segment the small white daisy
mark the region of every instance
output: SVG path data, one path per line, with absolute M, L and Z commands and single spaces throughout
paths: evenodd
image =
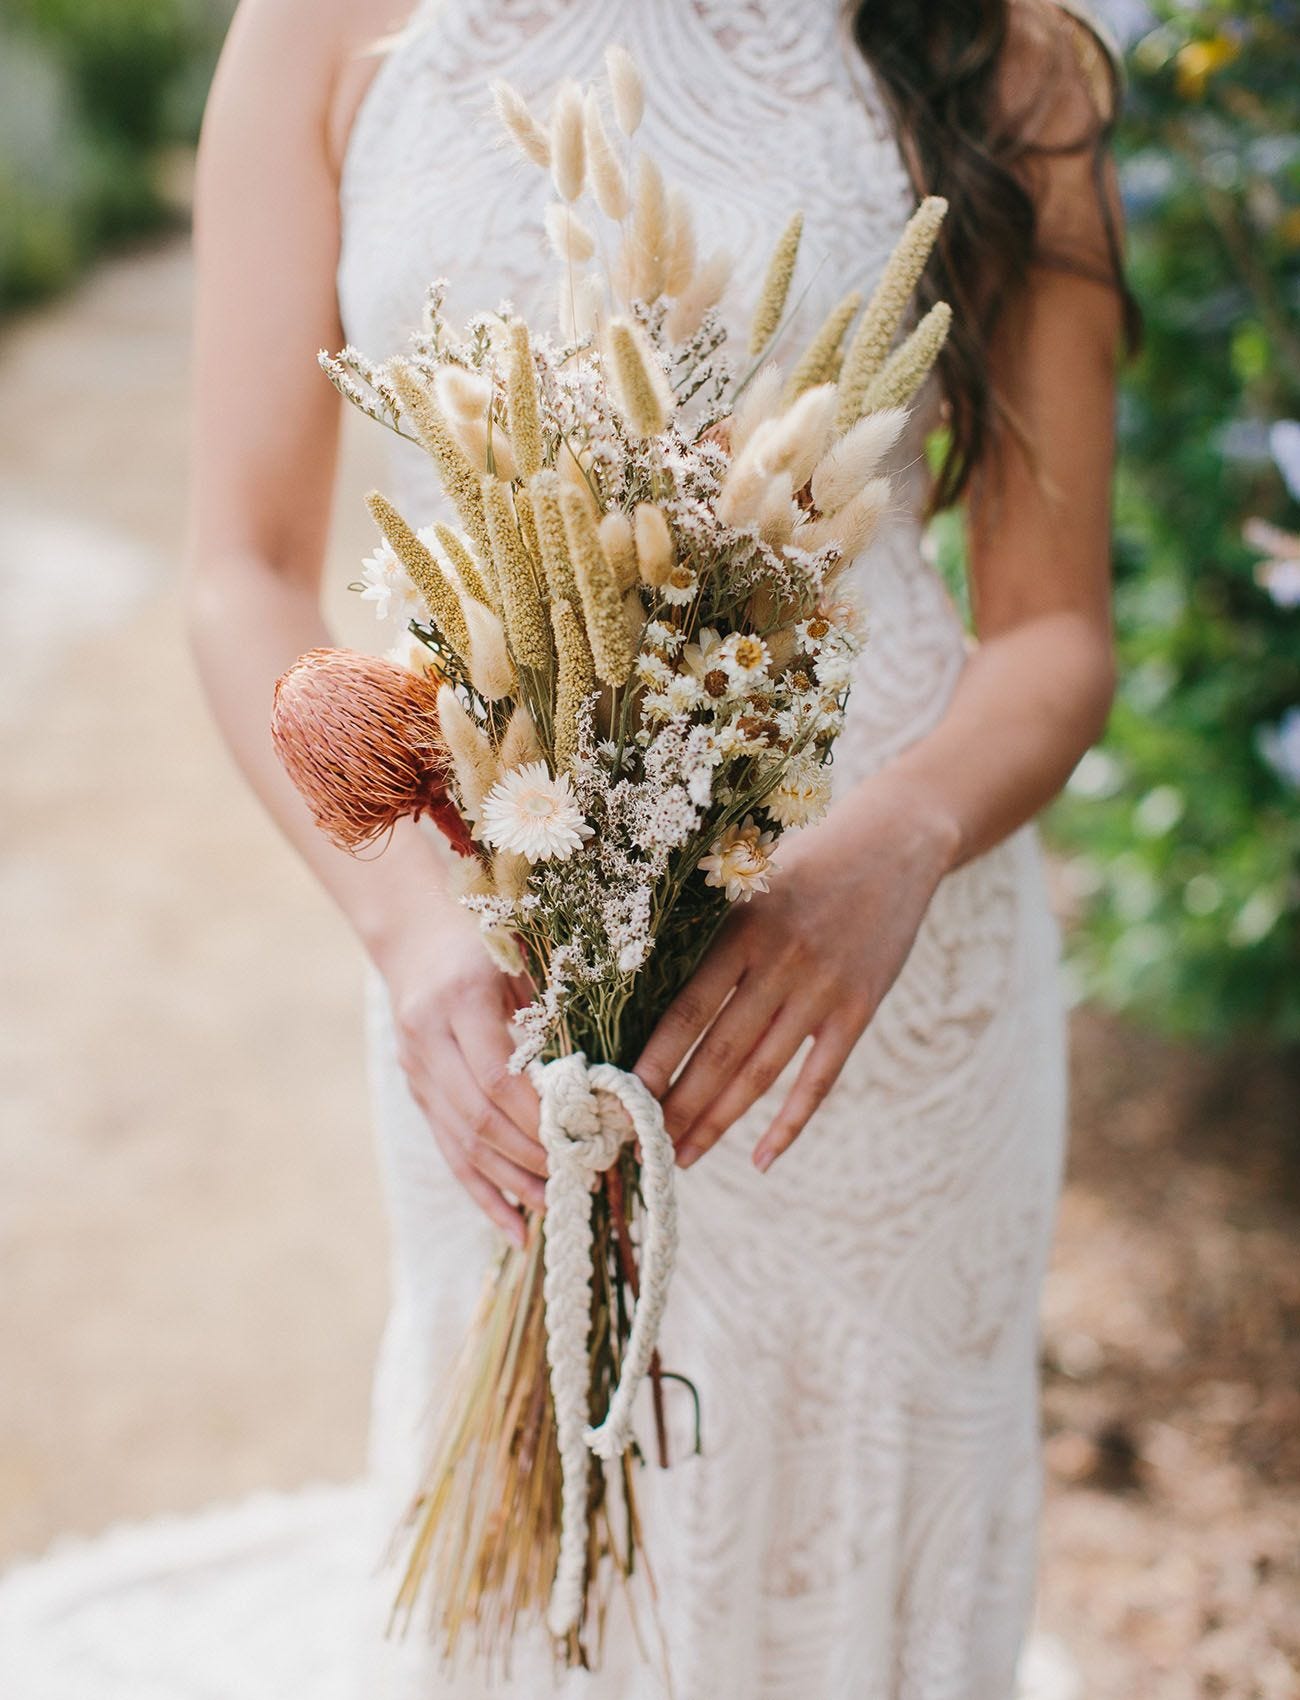
M 522 854 L 532 863 L 550 860 L 565 860 L 595 834 L 582 816 L 568 774 L 552 778 L 544 762 L 532 762 L 511 771 L 489 791 L 483 803 L 480 828 L 482 839 L 497 848 Z
M 680 564 L 673 568 L 667 580 L 659 589 L 659 594 L 663 600 L 673 606 L 686 606 L 694 600 L 698 587 L 697 578 L 684 566 Z
M 724 668 L 736 683 L 748 685 L 764 676 L 770 662 L 770 653 L 766 644 L 762 639 L 752 634 L 734 633 L 720 647 L 720 655 Z

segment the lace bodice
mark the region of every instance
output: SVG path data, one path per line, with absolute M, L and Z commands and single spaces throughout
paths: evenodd
M 452 320 L 507 298 L 533 323 L 550 322 L 550 304 L 542 297 L 556 268 L 544 249 L 538 176 L 499 145 L 486 84 L 505 76 L 542 113 L 561 80 L 596 78 L 608 43 L 626 44 L 643 68 L 650 98 L 639 139 L 671 179 L 689 189 L 704 238 L 734 254 L 738 276 L 759 279 L 775 236 L 796 208 L 806 213 L 802 324 L 811 329 L 849 286 L 872 281 L 899 232 L 912 198 L 888 124 L 860 59 L 841 37 L 837 0 L 460 0 L 422 0 L 406 33 L 379 71 L 353 127 L 342 188 L 344 243 L 338 285 L 348 336 L 373 353 L 385 352 L 417 318 L 425 285 L 435 275 L 451 278 L 448 307 Z
M 535 325 L 553 325 L 556 264 L 547 248 L 542 215 L 546 197 L 538 173 L 501 144 L 487 84 L 505 76 L 541 114 L 562 79 L 597 79 L 608 43 L 626 44 L 643 69 L 649 99 L 638 141 L 690 195 L 703 248 L 723 247 L 735 258 L 735 284 L 727 303 L 742 332 L 776 237 L 796 209 L 806 218 L 787 348 L 797 354 L 827 312 L 850 288 L 872 286 L 915 203 L 892 131 L 861 56 L 842 31 L 838 0 L 423 0 L 409 27 L 377 73 L 355 122 L 341 186 L 342 250 L 337 283 L 348 338 L 377 358 L 402 350 L 433 277 L 448 277 L 447 313 L 454 323 L 507 299 Z M 897 458 L 897 510 L 854 570 L 872 632 L 835 766 L 838 786 L 859 777 L 924 730 L 943 709 L 965 655 L 960 625 L 941 584 L 922 560 L 919 515 L 924 500 L 922 406 Z M 393 497 L 421 524 L 441 499 L 424 454 L 394 442 L 391 477 Z

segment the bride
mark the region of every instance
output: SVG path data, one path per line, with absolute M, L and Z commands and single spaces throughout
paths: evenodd
M 1085 19 L 1042 0 L 425 0 L 396 19 L 389 0 L 243 0 L 211 95 L 198 178 L 197 412 L 192 548 L 194 642 L 216 715 L 247 777 L 352 922 L 372 962 L 371 1071 L 394 1241 L 394 1296 L 373 1402 L 374 1555 L 418 1482 L 440 1386 L 501 1233 L 518 1239 L 545 1172 L 532 1087 L 509 1071 L 511 994 L 446 889 L 438 845 L 412 825 L 376 860 L 356 862 L 329 848 L 275 764 L 267 729 L 272 681 L 300 652 L 328 640 L 317 607 L 340 412 L 314 356 L 349 339 L 379 358 L 400 350 L 431 278 L 446 274 L 452 322 L 507 297 L 536 324 L 547 312 L 533 182 L 497 145 L 483 90 L 504 75 L 541 111 L 562 78 L 592 79 L 610 42 L 629 46 L 648 77 L 645 141 L 756 287 L 773 233 L 801 206 L 814 271 L 790 337 L 796 347 L 849 288 L 872 283 L 919 193 L 943 193 L 952 207 L 922 294 L 954 303 L 955 333 L 897 467 L 907 498 L 853 569 L 870 633 L 835 766 L 836 803 L 825 822 L 790 839 L 771 893 L 741 910 L 650 1040 L 638 1070 L 662 1100 L 680 1162 L 681 1249 L 664 1350 L 700 1382 L 704 1455 L 690 1458 L 691 1410 L 676 1411 L 672 1468 L 642 1472 L 667 1661 L 680 1700 L 1009 1700 L 1031 1606 L 1038 1497 L 1036 1306 L 1053 1223 L 1064 1139 L 1064 1061 L 1054 933 L 1031 822 L 1102 728 L 1113 689 L 1107 578 L 1113 370 L 1131 308 L 1120 275 L 1108 138 L 1116 85 L 1112 60 Z M 535 1696 L 550 1690 L 546 1647 L 523 1646 L 511 1683 L 443 1669 L 417 1626 L 400 1642 L 382 1634 L 395 1577 L 379 1570 L 368 1585 L 359 1696 Z M 974 645 L 921 546 L 927 510 L 965 504 Z M 561 1691 L 606 1700 L 665 1694 L 659 1668 L 615 1620 L 599 1675 L 577 1673 Z M 436 517 L 427 461 L 397 444 L 388 491 L 406 514 Z

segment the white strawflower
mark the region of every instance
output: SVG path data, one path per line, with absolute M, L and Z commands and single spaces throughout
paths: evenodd
M 658 620 L 652 620 L 645 628 L 644 641 L 652 647 L 662 649 L 671 654 L 681 647 L 683 642 L 683 632 Z
M 437 659 L 431 650 L 409 630 L 404 630 L 397 642 L 386 654 L 386 659 L 415 674 L 427 676 L 437 673 Z
M 373 553 L 362 560 L 360 599 L 373 602 L 377 619 L 399 618 L 403 623 L 426 614 L 424 602 L 395 552 L 385 538 L 380 540 Z M 427 535 L 421 535 L 421 541 L 427 542 Z
M 697 635 L 697 641 L 685 645 L 682 658 L 688 670 L 695 678 L 703 680 L 708 673 L 724 668 L 723 637 L 714 627 L 702 627 Z
M 761 832 L 753 817 L 749 815 L 741 825 L 729 827 L 712 845 L 709 854 L 701 858 L 698 865 L 705 873 L 707 886 L 724 889 L 728 901 L 748 901 L 755 893 L 768 891 L 768 877 L 775 837 L 773 832 Z
M 636 672 L 639 679 L 644 683 L 660 690 L 665 689 L 673 676 L 673 669 L 663 657 L 652 652 L 642 652 L 638 657 L 636 664 Z
M 767 798 L 764 805 L 768 815 L 784 827 L 795 828 L 811 824 L 822 817 L 828 806 L 830 798 L 830 783 L 827 771 L 823 764 L 807 759 L 800 759 L 792 763 L 780 783 Z
M 834 691 L 842 689 L 850 683 L 853 672 L 853 658 L 851 654 L 843 650 L 825 651 L 818 655 L 815 662 L 816 677 L 819 684 Z
M 684 565 L 679 563 L 670 573 L 666 582 L 659 588 L 658 593 L 668 604 L 675 606 L 687 606 L 694 600 L 698 587 L 696 576 Z
M 566 860 L 594 834 L 579 809 L 568 774 L 552 778 L 544 762 L 532 762 L 510 772 L 493 786 L 483 801 L 480 819 L 480 837 L 496 848 L 521 854 L 533 863 L 549 860 Z
M 722 665 L 736 683 L 749 684 L 765 675 L 770 662 L 770 653 L 765 641 L 753 634 L 734 633 L 720 646 L 719 658 Z

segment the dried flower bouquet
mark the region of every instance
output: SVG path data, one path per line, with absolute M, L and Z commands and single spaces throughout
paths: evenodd
M 687 199 L 633 143 L 645 96 L 633 61 L 611 49 L 606 95 L 620 138 L 611 137 L 600 93 L 565 84 L 543 125 L 507 84 L 493 90 L 508 136 L 554 183 L 545 222 L 559 259 L 559 333 L 537 335 L 507 307 L 475 317 L 459 335 L 446 322 L 437 285 L 407 355 L 376 364 L 351 348 L 321 363 L 346 398 L 429 453 L 459 522 L 418 530 L 378 493 L 368 499 L 382 539 L 357 588 L 405 628 L 396 660 L 317 650 L 278 684 L 273 728 L 282 757 L 331 838 L 355 851 L 381 838 L 402 815 L 428 813 L 460 854 L 460 893 L 502 969 L 528 975 L 537 995 L 518 1017 L 517 1063 L 538 1083 L 549 1172 L 543 1230 L 504 1254 L 486 1289 L 447 1398 L 438 1443 L 407 1523 L 395 1616 L 404 1623 L 422 1596 L 448 1655 L 470 1639 L 480 1654 L 507 1655 L 517 1627 L 544 1613 L 564 1662 L 592 1662 L 611 1589 L 643 1559 L 634 1488 L 633 1394 L 649 1372 L 660 1462 L 666 1462 L 657 1333 L 675 1246 L 673 1155 L 657 1104 L 629 1071 L 658 1017 L 695 968 L 734 903 L 766 891 L 781 833 L 817 819 L 829 799 L 828 767 L 860 641 L 835 581 L 871 538 L 891 499 L 882 465 L 948 330 L 949 308 L 940 304 L 894 346 L 945 209 L 936 199 L 920 206 L 865 309 L 855 292 L 839 304 L 786 374 L 768 356 L 782 337 L 802 229 L 797 215 L 781 236 L 759 290 L 744 364 L 731 361 L 719 308 L 731 276 L 726 255 L 699 256 Z

